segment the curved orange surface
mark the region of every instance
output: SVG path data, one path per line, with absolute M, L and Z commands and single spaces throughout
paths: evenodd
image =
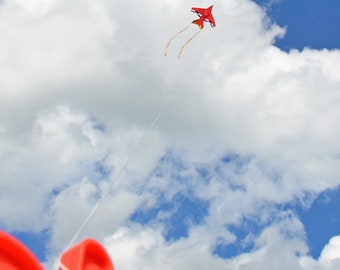
M 21 270 L 25 269 L 36 270 L 43 270 L 42 266 L 38 260 L 30 250 L 18 240 L 9 234 L 8 234 L 0 230 L 0 270 Z
M 62 270 L 114 270 L 114 267 L 109 256 L 103 246 L 99 243 L 93 239 L 86 239 L 81 242 L 68 250 L 63 254 L 60 260 L 60 264 L 59 269 Z

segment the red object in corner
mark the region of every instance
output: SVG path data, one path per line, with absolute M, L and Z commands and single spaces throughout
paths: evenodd
M 0 230 L 0 270 L 21 270 L 25 269 L 36 270 L 43 270 L 42 266 L 38 260 L 31 251 L 18 240 L 14 237 Z
M 64 252 L 60 260 L 59 266 L 59 270 L 114 270 L 114 267 L 109 256 L 106 251 L 101 244 L 96 241 L 92 239 L 86 239 L 81 242 L 73 247 Z

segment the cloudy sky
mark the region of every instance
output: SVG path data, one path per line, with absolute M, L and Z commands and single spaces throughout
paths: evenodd
M 1 0 L 0 8 L 0 229 L 12 233 L 31 249 L 49 270 L 67 246 L 88 237 L 95 238 L 105 246 L 117 269 L 228 269 L 237 270 L 302 269 L 327 270 L 340 268 L 340 49 L 339 22 L 340 2 L 336 0 L 228 0 L 208 2 L 201 0 L 120 1 L 114 0 Z M 207 7 L 212 4 L 217 27 L 208 26 L 186 47 L 179 61 L 177 55 L 181 47 L 198 29 L 194 24 L 172 42 L 165 58 L 164 49 L 170 38 L 198 16 L 190 12 L 192 6 Z M 96 211 L 85 225 L 84 220 L 97 205 Z

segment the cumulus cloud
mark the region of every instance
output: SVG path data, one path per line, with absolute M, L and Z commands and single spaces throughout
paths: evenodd
M 0 78 L 0 225 L 10 231 L 17 230 L 36 232 L 48 230 L 50 235 L 48 247 L 52 257 L 62 250 L 101 196 L 114 180 L 114 185 L 93 219 L 87 225 L 81 235 L 102 238 L 118 268 L 153 269 L 208 269 L 307 269 L 312 266 L 327 269 L 333 248 L 336 238 L 325 248 L 318 262 L 309 256 L 302 224 L 294 214 L 280 206 L 292 202 L 305 203 L 322 191 L 339 185 L 339 120 L 340 50 L 310 50 L 284 52 L 272 45 L 274 40 L 284 34 L 284 29 L 270 22 L 262 9 L 252 2 L 232 0 L 214 4 L 214 12 L 217 28 L 205 30 L 186 48 L 181 60 L 177 61 L 177 51 L 195 26 L 172 44 L 167 57 L 163 56 L 164 47 L 171 35 L 192 21 L 191 4 L 178 1 L 145 1 L 132 3 L 112 0 L 88 1 L 29 1 L 5 1 L 0 4 Z M 216 253 L 217 246 L 237 245 L 240 241 L 245 244 L 235 256 L 226 258 Z M 177 216 L 185 202 L 200 210 L 199 219 Z M 166 234 L 176 222 L 186 229 L 186 234 L 169 240 Z M 141 144 L 152 121 L 165 105 L 166 109 Z M 137 213 L 145 214 L 148 218 L 133 220 Z M 124 167 L 134 152 L 132 160 Z M 174 203 L 180 197 L 182 202 Z
M 302 257 L 300 260 L 300 265 L 301 265 L 303 269 L 318 269 L 316 270 L 323 269 L 321 270 L 326 269 L 324 270 L 331 269 L 335 269 L 339 267 L 340 266 L 339 251 L 339 236 L 333 236 L 329 241 L 322 251 L 320 256 L 317 261 L 312 259 L 312 258 L 305 256 L 307 257 Z
M 320 260 L 325 261 L 329 260 L 340 259 L 339 251 L 340 247 L 340 236 L 333 236 L 335 237 L 331 238 L 329 242 L 325 247 L 322 252 L 320 256 Z

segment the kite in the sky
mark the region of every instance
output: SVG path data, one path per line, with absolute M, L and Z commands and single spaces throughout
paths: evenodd
M 209 6 L 211 7 L 206 8 L 202 8 L 192 7 L 191 11 L 196 13 L 199 17 L 200 18 L 193 21 L 192 20 L 192 24 L 197 24 L 199 28 L 199 31 L 189 38 L 186 42 L 182 47 L 178 55 L 178 59 L 180 58 L 183 51 L 186 46 L 194 37 L 200 33 L 200 32 L 204 27 L 204 22 L 209 22 L 211 26 L 211 27 L 215 27 L 216 25 L 212 12 L 213 5 Z M 170 39 L 165 49 L 165 57 L 167 54 L 167 50 L 173 39 L 177 37 L 182 33 L 189 28 L 190 24 L 183 29 L 177 33 L 172 37 Z

